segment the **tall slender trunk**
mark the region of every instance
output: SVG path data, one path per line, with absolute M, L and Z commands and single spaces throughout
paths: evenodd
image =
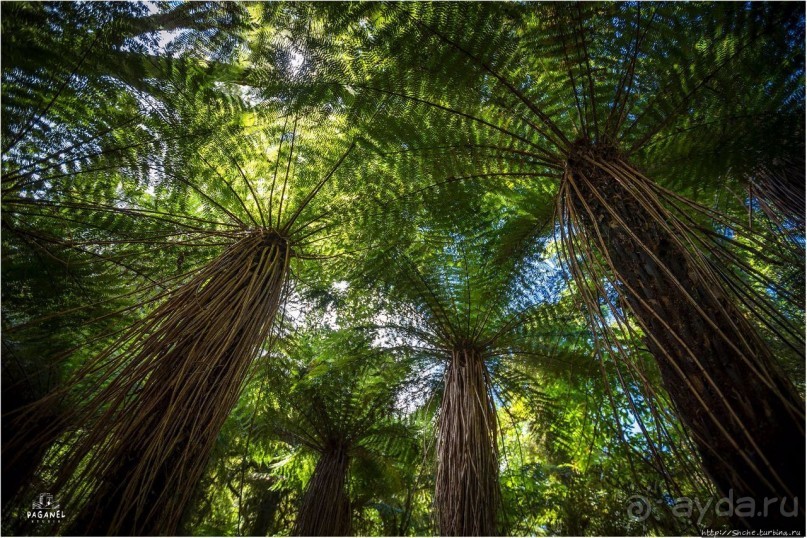
M 644 329 L 646 345 L 654 355 L 666 389 L 684 426 L 689 430 L 699 450 L 704 467 L 722 494 L 733 498 L 734 525 L 770 529 L 804 529 L 805 449 L 803 402 L 792 385 L 776 367 L 768 349 L 723 290 L 694 266 L 693 259 L 648 209 L 647 200 L 641 203 L 628 184 L 631 174 L 613 173 L 617 170 L 632 170 L 614 154 L 595 151 L 570 158 L 566 181 L 571 181 L 572 205 L 582 221 L 587 236 L 594 239 L 616 275 L 617 288 Z M 756 507 L 751 511 L 749 503 L 736 501 L 744 496 L 753 499 Z M 790 516 L 796 498 L 799 515 Z M 782 509 L 782 497 L 788 498 Z
M 82 535 L 173 535 L 186 506 L 203 471 L 219 431 L 238 398 L 251 363 L 261 344 L 267 339 L 279 303 L 288 267 L 289 249 L 284 240 L 259 232 L 238 242 L 173 295 L 149 317 L 148 332 L 136 334 L 136 355 L 95 402 L 112 403 L 113 409 L 89 428 L 89 436 L 72 456 L 73 465 L 87 454 L 92 455 L 87 470 L 79 472 L 96 485 L 70 531 Z
M 448 536 L 491 536 L 496 534 L 496 517 L 499 500 L 497 434 L 497 424 L 494 405 L 491 397 L 488 375 L 480 352 L 470 347 L 460 348 L 453 352 L 446 376 L 443 399 L 440 410 L 437 447 L 437 469 L 435 498 L 440 534 Z
M 251 486 L 254 490 L 251 498 L 246 504 L 246 509 L 249 513 L 249 536 L 267 536 L 270 532 L 274 534 L 273 529 L 275 517 L 283 497 L 283 491 L 276 491 L 271 489 L 272 483 L 265 480 L 253 480 Z
M 350 503 L 346 488 L 349 459 L 347 448 L 341 443 L 335 442 L 322 453 L 306 489 L 292 534 L 296 536 L 349 536 L 351 531 Z

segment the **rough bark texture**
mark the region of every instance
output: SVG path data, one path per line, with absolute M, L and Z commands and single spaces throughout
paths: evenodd
M 351 519 L 350 514 L 350 503 L 346 487 L 349 458 L 346 447 L 340 443 L 334 443 L 321 455 L 306 489 L 293 531 L 294 536 L 350 536 Z
M 165 320 L 160 322 L 161 331 L 147 337 L 139 355 L 159 362 L 130 406 L 124 407 L 120 417 L 99 427 L 100 434 L 116 441 L 99 458 L 111 460 L 97 464 L 92 471 L 100 483 L 69 531 L 77 535 L 174 535 L 183 512 L 206 465 L 210 451 L 229 412 L 235 404 L 255 353 L 267 337 L 278 306 L 287 268 L 288 257 L 286 244 L 270 238 L 265 244 L 246 243 L 220 258 L 209 280 L 191 282 L 178 291 L 172 304 L 166 305 Z
M 496 516 L 499 500 L 497 433 L 495 408 L 490 396 L 488 377 L 480 352 L 470 347 L 463 347 L 454 351 L 448 367 L 439 419 L 437 453 L 437 469 L 435 499 L 440 534 L 447 536 L 491 536 L 496 534 Z
M 184 450 L 195 445 L 186 432 L 176 439 L 178 445 L 168 455 L 168 459 L 161 464 L 154 464 L 144 457 L 149 448 L 147 443 L 132 444 L 127 451 L 116 459 L 114 467 L 104 476 L 103 485 L 88 503 L 70 529 L 68 534 L 80 536 L 127 535 L 171 535 L 175 533 L 187 501 L 179 499 L 185 494 L 172 488 L 172 473 L 182 472 L 183 458 L 187 457 Z M 142 472 L 138 468 L 145 464 L 151 467 L 152 474 L 147 487 L 143 493 L 145 501 L 132 502 L 126 486 Z M 172 491 L 178 498 L 168 502 L 181 508 L 176 522 L 166 523 L 172 516 L 155 512 L 154 508 L 165 502 Z M 165 411 L 170 402 L 165 399 L 154 411 L 153 418 L 143 425 L 146 431 L 155 431 L 159 426 L 158 416 Z M 193 482 L 197 482 L 202 473 L 194 473 Z M 219 388 L 214 385 L 209 389 L 214 391 Z
M 804 529 L 805 443 L 803 420 L 786 403 L 802 409 L 803 403 L 791 384 L 773 365 L 767 350 L 757 339 L 749 337 L 754 331 L 728 299 L 715 299 L 708 292 L 707 285 L 692 268 L 690 260 L 637 200 L 610 174 L 586 161 L 572 157 L 568 165 L 583 198 L 572 201 L 590 237 L 601 235 L 617 275 L 619 290 L 645 329 L 647 345 L 656 358 L 665 386 L 683 423 L 692 434 L 706 470 L 723 495 L 732 497 L 736 509 L 738 498 L 751 497 L 755 502 L 754 510 L 740 509 L 733 519 L 736 526 L 767 529 Z M 595 194 L 595 190 L 635 235 L 671 273 L 695 301 L 689 301 L 673 281 L 627 232 Z M 767 388 L 748 363 L 769 375 L 775 389 Z M 791 517 L 794 496 L 798 499 L 798 516 Z M 777 500 L 765 512 L 765 498 Z M 716 324 L 726 338 L 707 322 L 707 318 Z M 781 510 L 782 497 L 787 497 L 784 515 Z M 592 219 L 582 202 L 590 208 Z M 743 329 L 738 332 L 731 321 Z M 600 156 L 607 164 L 609 156 Z

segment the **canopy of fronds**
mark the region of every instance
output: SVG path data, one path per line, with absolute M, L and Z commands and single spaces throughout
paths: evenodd
M 451 461 L 477 461 L 488 533 L 520 535 L 687 534 L 744 524 L 716 513 L 680 510 L 674 499 L 717 497 L 728 487 L 709 453 L 733 438 L 727 461 L 753 470 L 725 481 L 785 496 L 797 495 L 804 450 L 804 15 L 798 3 L 549 2 L 286 3 L 284 2 L 7 2 L 2 5 L 2 341 L 3 533 L 16 534 L 290 535 L 295 534 L 429 535 L 448 532 L 447 507 L 468 507 Z M 65 519 L 34 522 L 25 514 L 43 491 L 60 503 Z M 786 429 L 800 442 L 775 465 L 765 443 Z M 765 411 L 769 428 L 729 429 Z M 640 518 L 629 509 L 639 497 L 650 500 Z M 770 530 L 783 521 L 763 519 L 749 525 Z M 726 349 L 724 364 L 706 356 Z

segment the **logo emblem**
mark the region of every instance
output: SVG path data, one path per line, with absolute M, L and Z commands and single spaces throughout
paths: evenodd
M 38 498 L 38 500 L 35 500 L 32 504 L 33 510 L 56 510 L 60 508 L 60 504 L 52 502 L 54 501 L 53 495 L 47 493 L 41 493 Z
M 27 512 L 27 518 L 30 520 L 60 520 L 64 518 L 64 512 L 60 508 L 60 504 L 56 502 L 53 495 L 49 493 L 41 493 L 32 503 L 32 510 Z

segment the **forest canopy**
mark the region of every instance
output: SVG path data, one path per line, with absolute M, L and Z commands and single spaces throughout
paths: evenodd
M 2 157 L 2 532 L 8 535 L 155 536 L 701 535 L 712 531 L 805 533 L 805 5 L 785 2 L 2 2 L 0 133 Z

